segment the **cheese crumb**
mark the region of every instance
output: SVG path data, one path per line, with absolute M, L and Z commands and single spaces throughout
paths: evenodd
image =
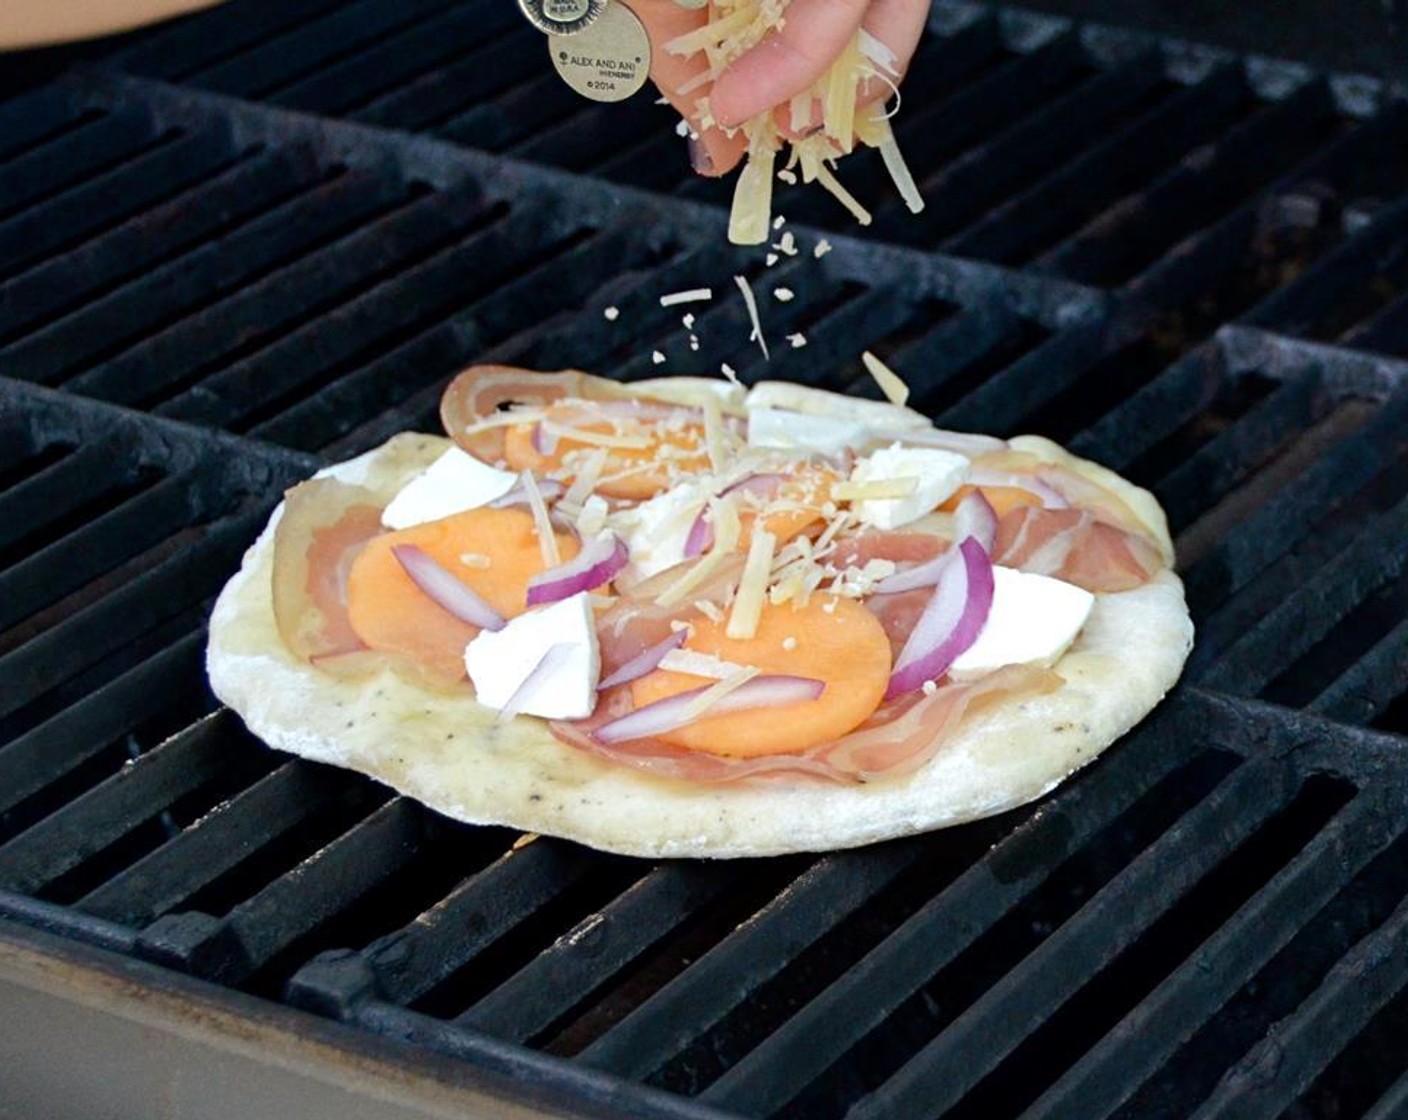
M 664 363 L 666 359 L 665 354 L 658 350 L 652 351 L 652 363 L 658 365 Z
M 785 217 L 779 213 L 774 219 L 772 223 L 772 228 L 775 230 L 781 229 L 786 221 Z
M 682 318 L 682 324 L 686 330 L 692 330 L 695 323 L 695 317 L 693 313 L 686 313 Z
M 808 343 L 803 333 L 798 332 L 793 334 L 787 335 L 787 340 L 794 349 L 803 347 Z
M 726 362 L 721 364 L 721 373 L 731 381 L 737 381 L 736 371 Z
M 615 306 L 608 306 L 603 311 L 604 318 L 608 321 L 615 321 L 619 318 L 620 312 L 619 308 Z
M 795 185 L 797 182 L 797 177 L 795 173 L 787 169 L 782 169 L 777 174 L 778 179 L 789 185 Z
M 781 302 L 789 302 L 793 299 L 795 294 L 790 288 L 782 287 L 774 288 L 773 294 L 776 299 Z
M 798 642 L 795 636 L 788 636 L 783 639 L 781 645 L 784 650 L 790 652 L 795 650 L 798 646 Z
M 775 252 L 768 252 L 765 258 L 765 263 L 767 267 L 772 267 L 776 265 L 779 259 L 779 255 Z
M 700 343 L 697 335 L 690 335 L 689 344 L 691 351 L 698 351 L 700 348 Z
M 814 246 L 813 254 L 816 259 L 819 259 L 831 251 L 833 247 L 829 241 L 823 238 Z
M 932 680 L 926 680 L 921 687 L 921 691 L 927 696 L 933 696 L 938 690 L 938 686 L 936 681 Z
M 467 552 L 459 555 L 459 562 L 467 568 L 478 569 L 487 569 L 491 567 L 492 562 L 490 557 L 484 554 Z

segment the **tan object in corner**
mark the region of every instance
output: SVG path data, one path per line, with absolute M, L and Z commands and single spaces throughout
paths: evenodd
M 0 50 L 44 46 L 130 30 L 151 23 L 213 6 L 222 0 L 1 0 L 0 5 Z

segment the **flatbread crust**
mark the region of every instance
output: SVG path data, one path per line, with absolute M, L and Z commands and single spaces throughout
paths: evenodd
M 847 848 L 989 816 L 1038 798 L 1105 749 L 1153 708 L 1175 682 L 1191 647 L 1193 631 L 1178 577 L 1168 570 L 1134 591 L 1100 596 L 1079 639 L 1055 667 L 1067 684 L 1049 695 L 989 707 L 966 721 L 930 762 L 912 776 L 848 787 L 806 779 L 733 786 L 704 786 L 649 775 L 605 762 L 555 740 L 544 721 L 527 716 L 496 725 L 493 713 L 465 695 L 429 693 L 388 671 L 361 682 L 343 681 L 319 672 L 287 651 L 276 630 L 271 593 L 273 537 L 281 506 L 217 601 L 211 620 L 207 664 L 213 690 L 267 744 L 303 757 L 357 770 L 453 818 L 569 838 L 602 850 L 635 856 L 732 858 Z M 386 499 L 447 448 L 449 440 L 410 433 L 322 473 L 366 487 Z M 1014 445 L 1078 469 L 1119 494 L 1173 555 L 1163 515 L 1153 497 L 1093 463 L 1074 459 L 1046 440 L 1025 436 Z

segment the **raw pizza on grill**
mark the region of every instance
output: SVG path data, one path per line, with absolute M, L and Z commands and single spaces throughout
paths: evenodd
M 1035 799 L 1101 752 L 1153 708 L 1178 678 L 1193 637 L 1163 513 L 1149 493 L 1037 436 L 1005 440 L 940 430 L 908 408 L 775 382 L 743 387 L 699 378 L 666 378 L 627 386 L 581 373 L 536 374 L 507 367 L 472 367 L 450 384 L 441 406 L 448 438 L 408 433 L 291 489 L 219 598 L 211 620 L 208 668 L 214 691 L 270 746 L 365 773 L 447 815 L 471 823 L 501 824 L 639 856 L 735 857 L 842 848 L 973 820 Z

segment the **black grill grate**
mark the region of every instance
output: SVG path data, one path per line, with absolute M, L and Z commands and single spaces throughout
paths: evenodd
M 848 180 L 878 211 L 863 240 L 824 198 L 781 196 L 800 253 L 775 263 L 724 244 L 723 188 L 689 178 L 668 111 L 644 103 L 605 109 L 574 101 L 544 67 L 543 44 L 506 6 L 473 0 L 234 0 L 203 15 L 119 41 L 0 100 L 0 916 L 389 1036 L 621 1114 L 644 1116 L 1390 1116 L 1403 1109 L 1408 796 L 1404 791 L 1408 438 L 1404 111 L 1373 82 L 985 6 L 939 2 L 896 123 L 931 207 L 920 219 L 899 215 L 875 160 L 847 162 Z M 856 852 L 715 866 L 632 861 L 446 821 L 355 776 L 264 751 L 205 691 L 201 662 L 204 613 L 286 484 L 406 428 L 431 427 L 444 379 L 472 359 L 591 369 L 630 379 L 671 371 L 782 377 L 874 396 L 856 355 L 868 347 L 901 370 L 921 407 L 947 425 L 1047 433 L 1151 486 L 1168 510 L 1200 635 L 1185 687 L 1096 767 L 1037 806 L 972 826 Z M 734 274 L 758 290 L 773 361 L 752 346 Z M 706 284 L 720 294 L 685 327 L 659 295 Z

